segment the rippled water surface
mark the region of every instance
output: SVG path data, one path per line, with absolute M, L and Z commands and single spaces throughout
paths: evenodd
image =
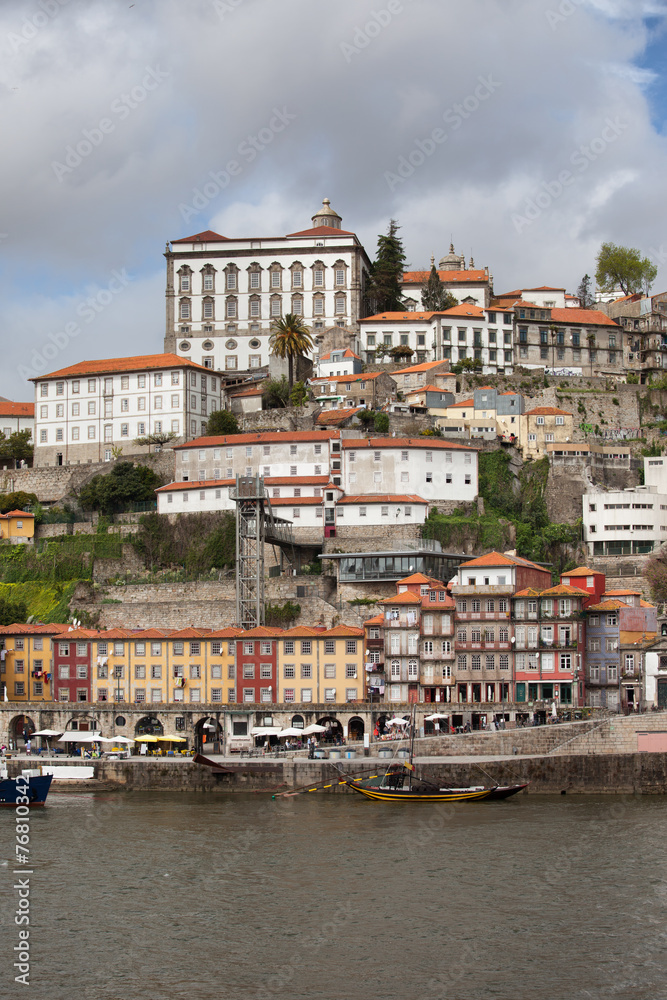
M 42 1000 L 166 1000 L 224 998 L 298 1000 L 448 1000 L 456 998 L 636 998 L 667 998 L 666 909 L 667 798 L 521 796 L 507 802 L 433 806 L 384 805 L 348 795 L 313 794 L 277 801 L 262 795 L 147 794 L 51 795 L 46 809 L 31 813 L 32 884 L 31 987 L 14 985 L 10 954 L 18 933 L 12 922 L 16 901 L 12 887 L 13 811 L 2 810 L 2 899 L 0 997 L 30 996 Z

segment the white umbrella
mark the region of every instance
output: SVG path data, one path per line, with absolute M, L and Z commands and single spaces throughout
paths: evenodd
M 442 719 L 447 719 L 449 716 L 442 714 L 436 713 L 425 717 L 425 721 L 434 721 Z
M 553 701 L 552 704 L 551 709 L 551 713 L 552 717 L 557 717 L 557 710 L 555 701 Z
M 100 741 L 100 733 L 68 731 L 57 742 L 74 742 L 87 743 Z
M 62 734 L 62 729 L 56 731 L 48 729 L 45 729 L 32 733 L 32 737 L 42 736 L 47 737 L 54 736 L 58 736 Z
M 278 737 L 289 736 L 301 736 L 304 730 L 299 730 L 293 727 L 289 727 L 277 733 Z
M 409 724 L 409 720 L 397 717 L 395 717 L 387 722 L 387 725 L 401 725 L 401 726 Z
M 122 736 L 116 736 L 110 741 L 115 743 L 130 744 L 138 741 L 134 738 Z
M 326 732 L 326 727 L 314 723 L 299 732 L 303 734 L 309 735 Z

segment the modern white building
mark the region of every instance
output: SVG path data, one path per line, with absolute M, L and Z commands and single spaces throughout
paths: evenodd
M 313 215 L 311 227 L 285 236 L 228 238 L 210 230 L 170 242 L 165 253 L 167 266 L 165 351 L 178 353 L 210 369 L 229 372 L 258 368 L 268 363 L 271 323 L 288 313 L 301 316 L 316 336 L 326 328 L 337 325 L 356 331 L 370 262 L 356 234 L 342 229 L 342 220 L 325 198 L 321 209 Z
M 648 553 L 658 549 L 663 542 L 667 542 L 667 492 L 661 492 L 655 485 L 646 485 L 632 489 L 610 492 L 589 492 L 582 496 L 584 542 L 588 545 L 588 554 L 596 556 Z
M 134 454 L 141 450 L 134 439 L 163 434 L 174 434 L 180 441 L 205 433 L 208 415 L 221 408 L 222 379 L 203 367 L 172 353 L 82 362 L 61 370 L 31 379 L 35 384 L 34 466 L 62 465 L 112 460 L 114 448 Z
M 19 431 L 30 430 L 34 437 L 34 403 L 18 402 L 6 400 L 0 400 L 0 430 L 6 438 Z

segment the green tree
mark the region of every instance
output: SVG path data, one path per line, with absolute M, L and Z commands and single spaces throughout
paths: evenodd
M 401 293 L 401 287 L 405 257 L 402 241 L 397 234 L 400 227 L 393 218 L 389 225 L 387 235 L 378 237 L 377 254 L 372 266 L 366 294 L 367 306 L 371 313 L 390 311 L 400 311 L 405 308 Z
M 362 409 L 357 413 L 356 417 L 364 427 L 369 427 L 375 423 L 375 411 L 368 409 Z
M 586 309 L 591 309 L 594 304 L 594 296 L 591 287 L 591 277 L 586 273 L 578 286 L 576 294 L 579 299 L 581 308 Z
M 464 358 L 457 362 L 451 366 L 451 371 L 456 374 L 460 374 L 466 372 L 478 372 L 482 370 L 483 364 L 480 359 Z
M 215 410 L 208 419 L 206 433 L 211 436 L 216 435 L 234 435 L 240 433 L 240 430 L 237 418 L 230 410 Z
M 30 430 L 24 430 L 11 433 L 9 437 L 0 432 L 0 460 L 11 460 L 16 464 L 22 461 L 28 462 L 32 460 L 33 454 L 33 445 L 31 441 L 32 433 Z
M 309 397 L 307 386 L 302 382 L 298 380 L 294 385 L 289 397 L 291 405 L 295 407 L 302 407 L 307 404 Z
M 121 462 L 114 466 L 108 475 L 95 475 L 79 492 L 79 501 L 85 510 L 96 510 L 104 514 L 111 514 L 131 504 L 155 500 L 155 490 L 162 485 L 162 480 L 152 469 L 143 465 L 135 465 L 130 462 Z
M 0 495 L 0 513 L 6 513 L 13 510 L 22 510 L 26 511 L 34 506 L 39 502 L 36 494 L 23 491 L 18 491 L 11 493 Z
M 647 295 L 657 275 L 658 267 L 647 258 L 642 258 L 639 249 L 618 246 L 610 242 L 604 242 L 601 247 L 596 259 L 597 264 L 596 279 L 599 288 L 605 292 L 610 292 L 619 286 L 625 296 L 644 291 Z
M 310 330 L 304 323 L 301 317 L 293 314 L 286 314 L 284 318 L 277 319 L 273 322 L 270 343 L 271 352 L 280 358 L 288 360 L 288 382 L 290 393 L 294 384 L 294 359 L 305 356 L 313 347 L 313 342 Z
M 26 622 L 27 614 L 27 605 L 25 601 L 21 599 L 14 601 L 4 598 L 0 598 L 0 627 L 16 624 L 22 624 Z
M 397 363 L 406 361 L 410 359 L 414 353 L 413 349 L 406 345 L 399 345 L 392 348 L 389 353 L 393 361 Z
M 380 411 L 375 413 L 374 420 L 374 428 L 377 433 L 385 433 L 389 431 L 389 416 L 386 412 Z
M 421 294 L 423 308 L 428 311 L 443 311 L 452 307 L 458 304 L 458 300 L 445 288 L 433 263 L 431 269 L 427 283 L 423 289 Z
M 140 446 L 161 445 L 167 444 L 178 436 L 175 432 L 157 432 L 141 437 L 134 439 L 134 443 Z
M 287 407 L 289 402 L 290 390 L 287 378 L 283 375 L 280 380 L 267 380 L 263 385 L 262 404 L 264 409 L 269 409 Z

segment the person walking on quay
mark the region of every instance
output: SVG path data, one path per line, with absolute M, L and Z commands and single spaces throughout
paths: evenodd
M 25 745 L 26 754 L 29 755 L 31 754 L 31 742 L 30 738 L 28 738 Z

